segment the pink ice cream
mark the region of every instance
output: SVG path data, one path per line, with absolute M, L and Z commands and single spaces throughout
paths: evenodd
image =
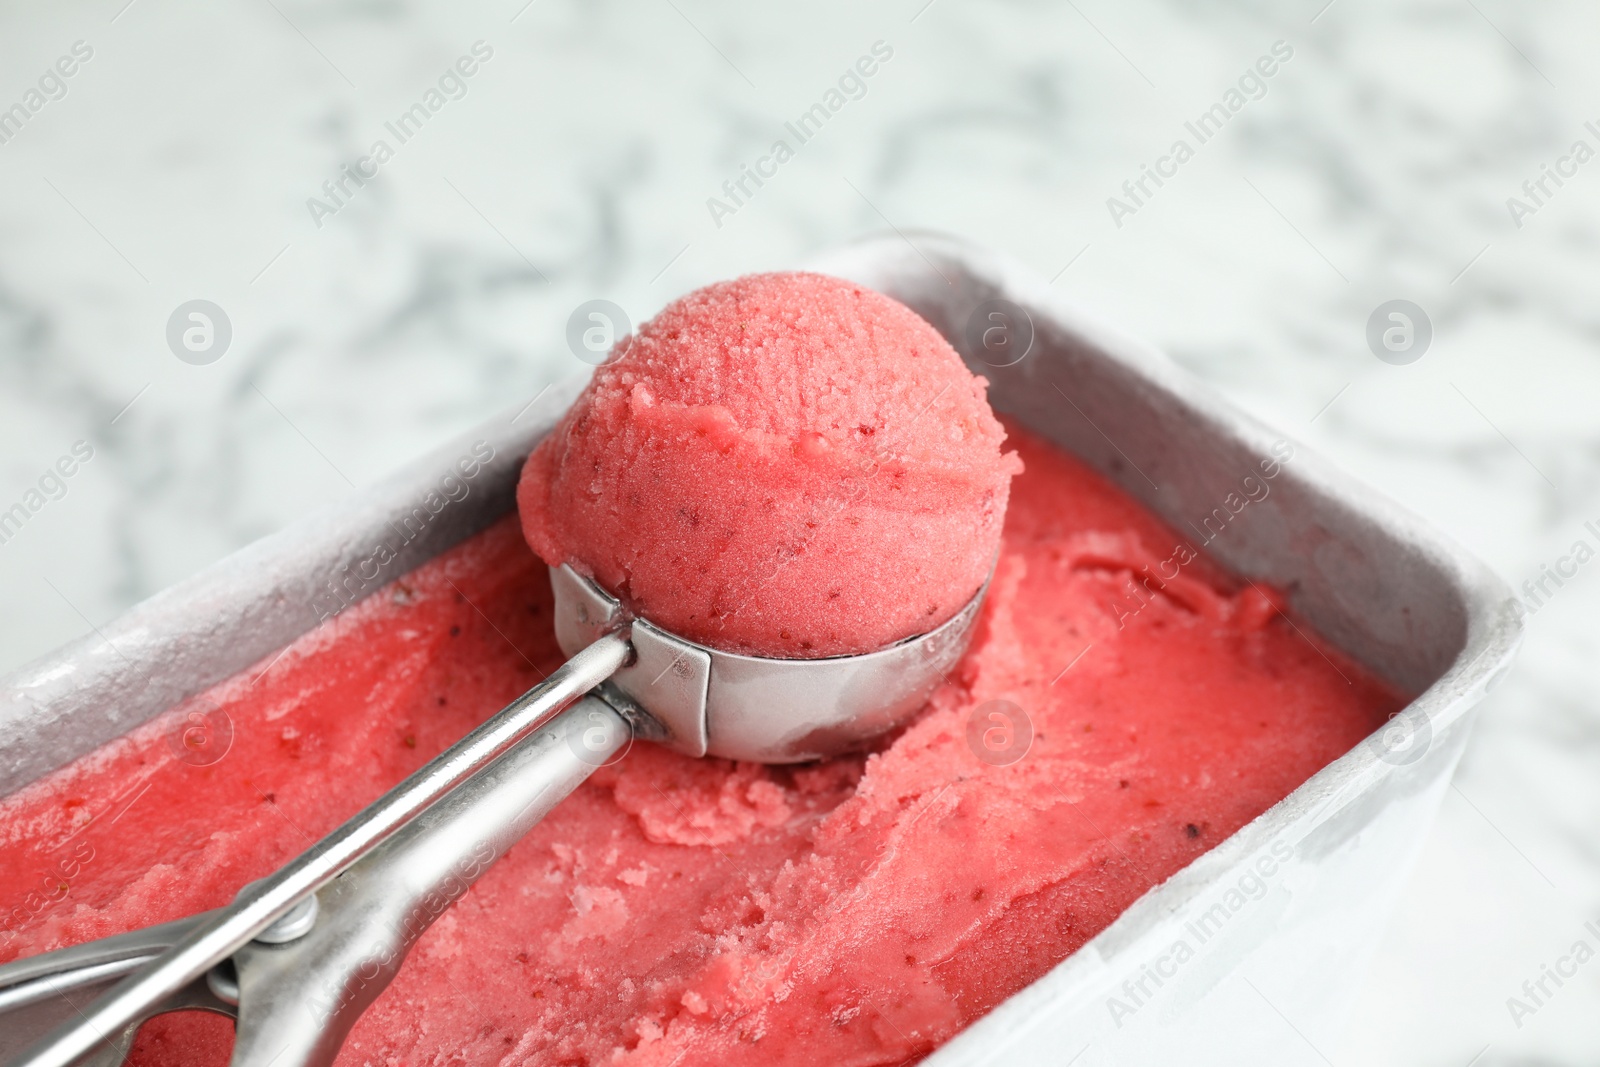
M 1015 482 L 998 569 L 971 650 L 915 723 L 871 753 L 795 768 L 688 758 L 642 743 L 578 788 L 422 936 L 392 985 L 357 1024 L 337 1066 L 453 1064 L 639 1067 L 887 1067 L 913 1062 L 1074 951 L 1140 896 L 1244 825 L 1381 724 L 1405 701 L 1308 630 L 1279 618 L 1271 598 L 1198 556 L 1133 612 L 1135 582 L 1187 541 L 1107 482 L 1024 429 L 1010 428 L 1028 468 Z M 558 666 L 549 581 L 510 518 L 425 565 L 207 694 L 0 801 L 0 962 L 223 905 Z M 131 1067 L 225 1067 L 229 1022 L 190 1012 L 157 1018 L 142 1032 Z M 203 765 L 175 757 L 174 744 L 194 706 L 226 714 L 234 732 L 224 759 Z M 1032 722 L 1033 744 L 1012 764 L 985 757 L 986 705 L 1000 699 L 1022 708 Z
M 643 743 L 581 785 L 422 935 L 395 981 L 356 1024 L 337 1064 L 561 1064 L 624 1067 L 884 1067 L 916 1061 L 1076 950 L 1143 894 L 1242 827 L 1388 719 L 1405 698 L 1278 610 L 1276 594 L 1230 576 L 1120 490 L 1038 436 L 1012 426 L 1021 469 L 976 380 L 928 325 L 888 298 L 818 275 L 762 275 L 706 289 L 677 302 L 631 338 L 527 464 L 519 491 L 524 542 L 511 517 L 399 579 L 275 656 L 0 801 L 0 962 L 221 906 L 560 665 L 545 561 L 573 560 L 661 625 L 710 643 L 772 655 L 821 656 L 869 649 L 939 624 L 968 599 L 1000 558 L 971 647 L 913 722 L 866 753 L 799 767 L 693 759 Z M 227 1022 L 191 1013 L 157 1018 L 142 1031 L 129 1062 L 136 1067 L 220 1067 L 228 1061 Z M 175 742 L 195 709 L 230 723 L 232 744 L 214 760 L 190 760 Z M 989 741 L 999 702 L 1027 719 L 1032 743 L 1014 753 Z M 1182 557 L 1182 572 L 1150 584 L 1157 561 Z
M 678 300 L 621 343 L 558 428 L 529 457 L 518 493 L 524 533 L 535 552 L 549 564 L 568 563 L 590 575 L 649 620 L 692 640 L 752 655 L 805 658 L 862 653 L 935 628 L 968 602 L 994 566 L 1016 456 L 1000 449 L 1006 435 L 985 401 L 985 385 L 931 326 L 903 305 L 858 285 L 815 273 L 759 274 L 706 287 Z

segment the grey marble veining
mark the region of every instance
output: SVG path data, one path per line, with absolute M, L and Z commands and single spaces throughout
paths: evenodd
M 80 440 L 95 453 L 0 551 L 0 669 L 20 664 L 321 504 L 341 497 L 577 368 L 561 339 L 578 303 L 604 296 L 640 318 L 696 283 L 786 265 L 859 234 L 924 226 L 958 233 L 1021 257 L 1076 300 L 1162 345 L 1176 360 L 1428 518 L 1522 586 L 1600 525 L 1600 305 L 1600 159 L 1584 164 L 1518 225 L 1505 204 L 1600 123 L 1600 16 L 1591 5 L 1487 0 L 992 3 L 952 0 L 743 8 L 706 2 L 290 3 L 222 6 L 116 0 L 0 10 L 0 108 L 8 107 L 80 39 L 94 54 L 0 149 L 0 510 L 18 501 Z M 1533 1014 L 1514 1019 L 1507 1006 L 1600 915 L 1600 700 L 1593 684 L 1600 562 L 1593 562 L 1537 606 L 1518 669 L 1492 696 L 1340 1047 L 1306 1051 L 1306 1064 L 1579 1065 L 1600 1061 L 1600 962 L 1582 970 Z M 1294 52 L 1254 99 L 1118 227 L 1106 203 L 1280 39 Z M 494 57 L 319 228 L 306 204 L 481 39 Z M 720 227 L 706 204 L 881 39 L 894 57 Z M 1436 330 L 1430 351 L 1407 367 L 1380 363 L 1363 340 L 1368 313 L 1395 296 L 1421 304 Z M 196 297 L 217 302 L 234 326 L 231 348 L 205 367 L 179 362 L 164 339 L 173 308 Z

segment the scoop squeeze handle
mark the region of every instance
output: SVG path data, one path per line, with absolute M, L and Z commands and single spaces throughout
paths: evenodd
M 209 917 L 174 945 L 119 983 L 75 1018 L 48 1034 L 15 1067 L 70 1067 L 147 1011 L 240 949 L 306 897 L 322 887 L 421 813 L 625 665 L 633 654 L 625 628 L 601 636 L 541 682 L 278 871 L 246 889 L 234 903 Z

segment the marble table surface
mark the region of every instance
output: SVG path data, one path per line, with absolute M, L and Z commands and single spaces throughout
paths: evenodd
M 1600 570 L 1572 554 L 1600 525 L 1600 161 L 1600 10 L 1576 0 L 1246 0 L 1226 5 L 1153 0 L 943 0 L 744 6 L 700 0 L 501 0 L 455 4 L 282 0 L 217 5 L 74 0 L 0 8 L 0 110 L 0 171 L 0 510 L 29 503 L 30 519 L 0 546 L 0 670 L 100 625 L 128 605 L 343 494 L 579 367 L 562 340 L 568 314 L 586 299 L 609 298 L 640 318 L 694 285 L 751 270 L 779 268 L 864 233 L 933 227 L 1019 256 L 1071 297 L 1150 339 L 1247 408 L 1313 445 L 1448 532 L 1520 587 L 1555 567 L 1571 575 L 1537 598 L 1518 668 L 1492 696 L 1379 951 L 1341 1047 L 1307 1050 L 1304 1062 L 1455 1067 L 1600 1063 L 1600 962 L 1586 967 L 1530 1015 L 1507 1007 L 1600 916 L 1600 698 L 1593 683 Z M 1427 351 L 1399 365 L 1376 358 L 1366 339 L 1369 316 L 1391 299 L 1411 300 L 1432 324 Z M 194 335 L 187 362 L 168 344 L 168 320 L 197 298 L 222 309 L 232 337 Z M 770 155 L 785 126 L 821 101 L 829 120 L 779 164 Z

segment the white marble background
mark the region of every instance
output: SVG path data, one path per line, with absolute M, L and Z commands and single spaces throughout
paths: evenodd
M 641 316 L 698 283 L 796 260 L 865 232 L 933 226 L 1015 253 L 1079 300 L 1162 344 L 1178 361 L 1440 525 L 1518 584 L 1561 555 L 1600 514 L 1599 162 L 1584 167 L 1518 229 L 1504 202 L 1600 120 L 1600 12 L 1579 0 L 1244 0 L 1231 4 L 1146 0 L 905 0 L 748 6 L 706 0 L 415 2 L 101 0 L 0 6 L 0 107 L 10 106 L 79 39 L 94 55 L 0 152 L 0 510 L 81 439 L 95 455 L 0 553 L 0 670 L 26 661 L 205 564 L 329 501 L 578 367 L 560 338 L 577 303 L 606 296 Z M 1535 615 L 1515 676 L 1494 694 L 1392 924 L 1343 1046 L 1306 1050 L 1301 1063 L 1501 1067 L 1600 1063 L 1599 961 L 1518 1027 L 1505 1004 L 1600 916 L 1600 699 L 1593 684 L 1600 565 L 1591 566 Z M 1104 202 L 1278 39 L 1295 49 L 1268 89 L 1119 229 Z M 735 216 L 716 227 L 704 202 L 879 39 L 895 54 L 854 100 Z M 305 203 L 479 39 L 494 56 L 340 213 L 315 227 Z M 1371 309 L 1393 296 L 1419 302 L 1437 329 L 1431 351 L 1409 367 L 1379 363 L 1362 338 Z M 207 367 L 180 363 L 163 339 L 168 314 L 193 297 L 222 305 L 235 331 L 228 353 Z

